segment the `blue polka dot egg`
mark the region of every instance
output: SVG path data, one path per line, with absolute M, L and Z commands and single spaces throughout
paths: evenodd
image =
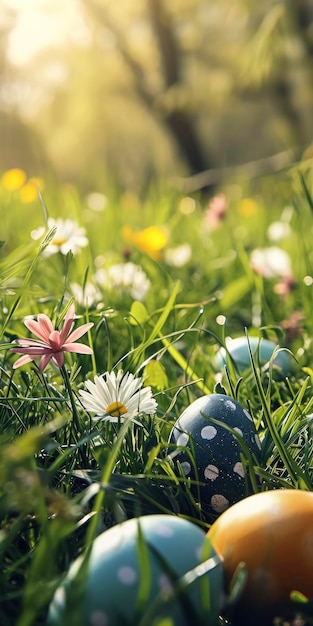
M 223 578 L 221 561 L 214 551 L 203 530 L 187 520 L 170 515 L 157 514 L 131 519 L 117 525 L 102 533 L 93 542 L 88 560 L 78 557 L 71 567 L 63 583 L 57 590 L 51 604 L 48 619 L 49 626 L 122 626 L 137 626 L 142 623 L 153 626 L 162 623 L 174 626 L 187 626 L 192 623 L 204 623 L 208 626 L 216 626 L 223 597 Z M 178 594 L 175 586 L 178 580 L 182 581 L 186 573 L 189 583 L 182 594 Z
M 251 484 L 244 461 L 246 449 L 252 455 L 253 461 L 257 463 L 261 463 L 261 444 L 253 421 L 247 410 L 242 407 L 240 403 L 232 398 L 222 394 L 210 394 L 199 398 L 186 408 L 176 422 L 170 434 L 169 443 L 176 445 L 175 449 L 171 445 L 169 452 L 176 466 L 179 463 L 185 476 L 191 479 L 190 488 L 196 500 L 200 500 L 202 511 L 210 521 L 233 504 L 251 493 Z

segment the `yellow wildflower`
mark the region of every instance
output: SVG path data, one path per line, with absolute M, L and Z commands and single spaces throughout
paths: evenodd
M 245 217 L 253 217 L 257 215 L 259 207 L 256 201 L 251 198 L 246 197 L 241 200 L 239 204 L 238 210 L 241 215 Z
M 2 176 L 2 183 L 4 188 L 9 191 L 15 191 L 21 188 L 25 182 L 27 177 L 25 171 L 19 168 L 13 168 L 6 171 Z
M 155 226 L 151 226 L 139 231 L 134 231 L 130 226 L 124 226 L 122 232 L 124 240 L 129 244 L 133 244 L 142 251 L 148 254 L 152 258 L 158 260 L 161 256 L 161 250 L 164 248 L 168 241 L 168 235 L 166 231 L 163 227 Z
M 25 185 L 21 188 L 19 193 L 22 203 L 28 204 L 38 199 L 38 189 L 41 190 L 43 189 L 43 184 L 41 180 L 36 178 L 30 178 Z

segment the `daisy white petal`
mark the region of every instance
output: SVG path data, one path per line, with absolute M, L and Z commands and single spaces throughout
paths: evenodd
M 94 383 L 87 380 L 85 385 L 87 390 L 81 390 L 80 393 L 81 402 L 85 409 L 96 414 L 94 419 L 101 419 L 105 421 L 118 422 L 122 422 L 126 419 L 133 420 L 140 413 L 155 414 L 157 407 L 157 402 L 153 399 L 151 388 L 149 387 L 142 388 L 143 382 L 141 378 L 135 378 L 133 374 L 129 372 L 123 374 L 122 370 L 119 370 L 116 375 L 115 372 L 106 372 L 101 376 L 94 376 Z
M 84 247 L 88 245 L 88 241 L 85 229 L 79 226 L 77 222 L 71 219 L 58 219 L 48 218 L 48 229 L 56 228 L 55 233 L 52 240 L 43 252 L 44 256 L 49 256 L 55 253 L 59 252 L 64 255 L 67 255 L 70 250 L 74 254 L 78 253 Z M 39 231 L 32 231 L 31 235 L 33 239 L 38 239 L 43 233 Z

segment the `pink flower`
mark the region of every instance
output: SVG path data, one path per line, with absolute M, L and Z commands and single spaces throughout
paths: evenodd
M 225 218 L 227 211 L 228 207 L 228 203 L 225 194 L 218 194 L 211 199 L 207 208 L 204 215 L 204 224 L 206 228 L 210 230 L 218 227 L 221 221 Z
M 72 303 L 67 312 L 64 321 L 63 327 L 61 331 L 55 329 L 49 317 L 44 314 L 38 314 L 37 321 L 30 319 L 25 319 L 23 324 L 40 339 L 17 339 L 18 347 L 11 348 L 12 351 L 23 355 L 13 364 L 13 370 L 34 360 L 36 356 L 40 356 L 39 369 L 43 371 L 51 359 L 58 368 L 63 367 L 64 361 L 64 352 L 72 352 L 84 354 L 92 354 L 92 348 L 80 343 L 74 343 L 93 326 L 93 323 L 84 324 L 72 332 L 73 323 L 75 312 L 75 307 Z

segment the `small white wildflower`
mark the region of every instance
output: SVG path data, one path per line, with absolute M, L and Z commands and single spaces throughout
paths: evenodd
M 250 259 L 252 268 L 259 274 L 266 278 L 285 277 L 292 277 L 291 260 L 287 252 L 278 247 L 275 246 L 267 248 L 255 248 L 251 254 Z
M 190 244 L 186 243 L 178 246 L 174 248 L 170 248 L 165 251 L 164 256 L 166 263 L 174 267 L 182 267 L 188 263 L 192 256 L 192 252 Z
M 107 203 L 107 199 L 105 195 L 101 193 L 97 192 L 92 192 L 86 197 L 87 204 L 89 208 L 90 209 L 95 212 L 100 212 L 104 211 L 105 208 Z
M 87 282 L 84 287 L 77 283 L 70 283 L 70 289 L 72 294 L 79 305 L 89 308 L 98 303 L 102 300 L 102 295 L 100 291 L 93 283 Z
M 291 229 L 289 223 L 282 221 L 278 221 L 274 222 L 269 225 L 267 233 L 270 240 L 274 242 L 279 241 L 289 236 L 291 232 Z
M 146 387 L 142 388 L 143 382 L 142 378 L 135 378 L 132 373 L 128 372 L 124 374 L 120 369 L 117 374 L 106 372 L 101 376 L 94 376 L 94 383 L 88 380 L 84 383 L 88 391 L 80 390 L 81 401 L 86 410 L 96 414 L 93 419 L 114 422 L 123 422 L 126 418 L 135 421 L 134 419 L 139 413 L 151 414 L 156 414 L 157 403 L 152 394 L 151 387 Z
M 150 281 L 141 267 L 131 262 L 126 263 L 116 264 L 106 269 L 99 269 L 96 273 L 95 277 L 98 283 L 109 291 L 118 290 L 123 291 L 130 294 L 132 298 L 139 301 L 144 300 L 151 286 Z

